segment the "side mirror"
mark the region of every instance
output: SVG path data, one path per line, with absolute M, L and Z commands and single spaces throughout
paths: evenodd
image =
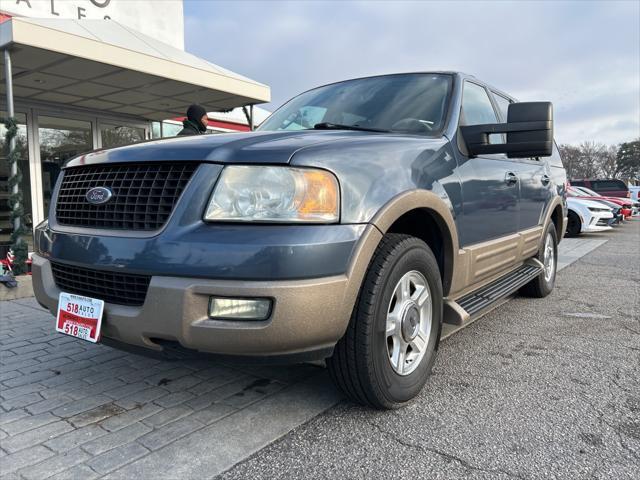
M 509 158 L 522 158 L 551 156 L 553 145 L 553 115 L 551 102 L 524 102 L 509 104 L 506 124 L 491 124 L 464 126 L 460 127 L 470 156 L 475 156 L 483 154 L 493 154 L 506 153 Z M 506 133 L 507 142 L 502 144 L 489 144 L 489 135 Z

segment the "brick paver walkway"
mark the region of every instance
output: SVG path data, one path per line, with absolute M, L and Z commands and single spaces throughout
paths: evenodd
M 309 365 L 286 367 L 245 367 L 222 365 L 205 358 L 168 361 L 139 356 L 65 336 L 54 331 L 54 319 L 31 298 L 0 303 L 0 473 L 3 478 L 76 478 L 85 480 L 102 476 L 129 464 L 147 465 L 156 458 L 169 455 L 177 440 L 204 434 L 211 447 L 210 458 L 192 459 L 186 449 L 175 461 L 184 463 L 185 478 L 195 478 L 191 473 L 198 462 L 217 466 L 210 472 L 222 471 L 336 402 L 340 398 L 325 377 L 323 369 Z M 140 479 L 163 477 L 161 473 L 146 466 Z M 238 424 L 249 428 L 243 432 L 232 431 Z M 281 405 L 290 405 L 289 412 L 277 408 Z M 299 402 L 300 395 L 309 401 Z

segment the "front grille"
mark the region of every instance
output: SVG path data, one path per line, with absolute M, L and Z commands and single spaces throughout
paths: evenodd
M 55 282 L 62 291 L 99 299 L 109 303 L 132 306 L 141 306 L 144 302 L 151 277 L 142 275 L 119 273 L 77 267 L 64 264 L 52 263 L 52 271 Z
M 171 214 L 180 196 L 197 167 L 197 163 L 178 162 L 173 164 L 163 163 L 96 165 L 89 166 L 73 167 L 65 170 L 56 204 L 56 221 L 63 225 L 92 228 L 151 231 L 159 229 L 164 225 Z M 87 191 L 96 187 L 106 187 L 112 191 L 112 197 L 108 202 L 98 205 L 89 203 L 86 198 Z
M 598 226 L 608 226 L 609 222 L 609 220 L 604 218 L 600 219 L 599 219 L 596 224 Z

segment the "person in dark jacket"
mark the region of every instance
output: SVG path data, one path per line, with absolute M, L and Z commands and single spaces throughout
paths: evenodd
M 201 105 L 193 104 L 187 108 L 187 118 L 183 122 L 183 129 L 178 134 L 178 136 L 200 135 L 206 133 L 208 122 L 207 112 Z

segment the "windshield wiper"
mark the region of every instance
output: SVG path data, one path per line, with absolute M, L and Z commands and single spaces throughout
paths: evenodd
M 362 127 L 355 125 L 348 125 L 338 124 L 326 122 L 321 122 L 323 123 L 318 123 L 313 126 L 313 129 L 324 130 L 346 130 L 365 131 L 385 133 L 389 133 L 389 130 L 378 129 L 372 128 Z

